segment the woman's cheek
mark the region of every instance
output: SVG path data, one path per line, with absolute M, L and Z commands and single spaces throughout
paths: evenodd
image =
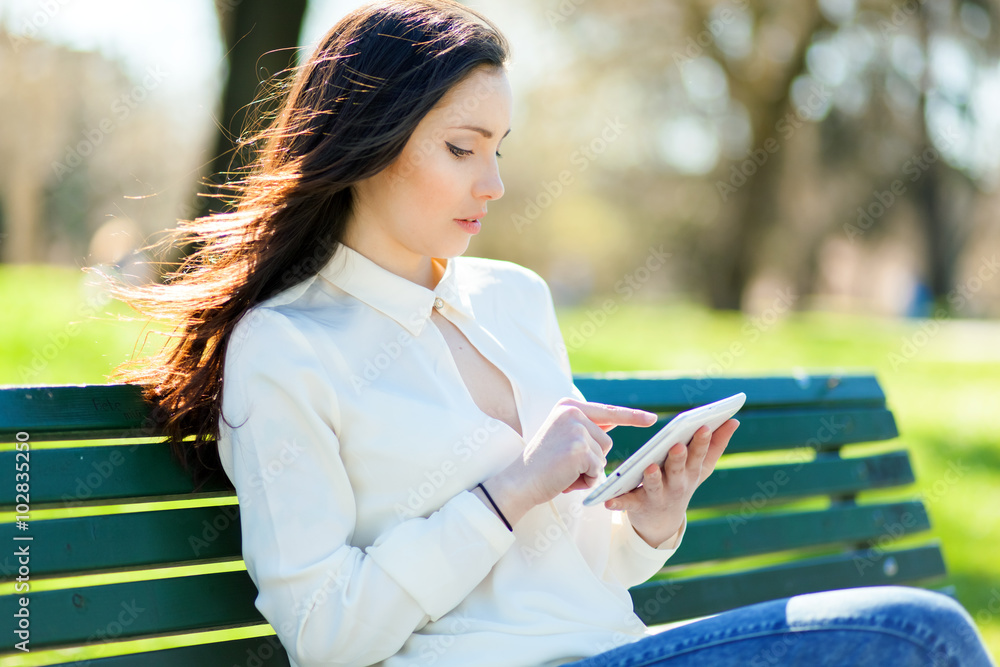
M 461 162 L 450 155 L 435 156 L 435 159 L 426 161 L 426 167 L 421 172 L 419 187 L 419 195 L 426 200 L 432 200 L 444 198 L 448 190 L 455 187 L 456 179 L 460 178 L 464 172 Z

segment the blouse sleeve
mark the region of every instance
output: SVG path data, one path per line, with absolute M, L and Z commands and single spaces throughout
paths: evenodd
M 629 520 L 626 512 L 614 511 L 611 518 L 612 526 L 609 559 L 604 577 L 612 577 L 628 588 L 644 582 L 654 575 L 674 553 L 680 544 L 687 527 L 686 517 L 677 533 L 655 548 L 651 546 L 636 533 Z M 546 324 L 546 331 L 549 347 L 569 381 L 572 395 L 581 400 L 586 400 L 582 393 L 572 382 L 572 373 L 566 346 L 560 330 L 550 289 L 545 281 L 539 275 L 538 281 L 544 294 L 542 298 Z
M 452 610 L 481 582 L 515 539 L 495 514 L 468 490 L 460 492 L 429 516 L 406 519 L 380 535 L 373 544 L 361 549 L 350 544 L 356 521 L 355 500 L 339 447 L 340 418 L 338 401 L 321 362 L 305 335 L 283 314 L 258 307 L 237 323 L 226 355 L 222 406 L 226 420 L 220 420 L 219 454 L 237 492 L 241 517 L 244 561 L 259 592 L 255 604 L 299 667 L 326 665 L 369 665 L 395 654 L 414 631 Z

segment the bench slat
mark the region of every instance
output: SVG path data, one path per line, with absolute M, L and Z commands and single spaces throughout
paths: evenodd
M 286 652 L 274 634 L 267 636 L 160 650 L 144 653 L 117 656 L 93 660 L 78 661 L 70 663 L 60 663 L 61 667 L 175 667 L 182 665 L 217 667 L 227 665 L 252 665 L 256 667 L 289 667 L 289 662 Z
M 845 459 L 833 454 L 822 454 L 814 460 L 805 462 L 717 469 L 696 490 L 688 507 L 694 509 L 731 505 L 759 508 L 761 503 L 819 495 L 852 495 L 864 490 L 907 485 L 915 481 L 907 450 L 901 450 L 878 455 Z
M 172 457 L 168 447 L 161 442 L 31 450 L 30 455 L 31 470 L 37 472 L 31 479 L 31 503 L 34 508 L 43 503 L 58 503 L 71 507 L 89 501 L 190 494 L 195 486 L 190 477 Z M 14 497 L 13 477 L 10 483 L 0 488 L 0 506 L 12 506 Z M 0 452 L 0 468 L 13 476 L 15 451 Z M 219 482 L 205 484 L 199 493 L 218 493 L 227 489 Z
M 781 409 L 740 412 L 735 416 L 741 423 L 726 449 L 727 453 L 763 451 L 809 446 L 819 449 L 834 449 L 846 444 L 885 440 L 897 437 L 898 433 L 892 413 L 884 408 L 862 408 L 824 409 Z M 663 419 L 649 427 L 617 426 L 609 432 L 615 445 L 607 455 L 608 461 L 622 461 L 648 441 L 669 420 Z
M 862 551 L 802 561 L 738 573 L 645 583 L 630 590 L 636 612 L 648 626 L 709 615 L 737 607 L 796 594 L 852 587 L 895 584 L 909 584 L 945 575 L 945 566 L 938 543 L 910 549 L 872 554 Z
M 191 479 L 172 458 L 168 448 L 159 442 L 132 445 L 88 446 L 72 448 L 35 450 L 31 453 L 33 468 L 46 471 L 32 479 L 31 498 L 33 507 L 45 503 L 59 503 L 70 506 L 87 501 L 109 500 L 189 494 L 194 489 Z M 853 492 L 859 490 L 912 483 L 914 479 L 906 450 L 874 457 L 847 459 L 820 457 L 817 461 L 715 471 L 696 492 L 692 500 L 692 508 L 742 501 L 757 492 L 756 483 L 789 478 L 778 493 L 778 497 Z M 11 482 L 0 487 L 0 506 L 13 506 L 14 486 Z M 0 469 L 14 471 L 14 452 L 0 452 Z M 221 483 L 207 483 L 201 491 L 218 494 L 226 489 Z
M 30 528 L 33 544 L 46 546 L 31 549 L 31 576 L 78 573 L 114 569 L 130 569 L 153 565 L 173 565 L 190 561 L 241 557 L 241 534 L 237 505 L 227 505 L 146 512 L 140 512 L 36 521 L 31 521 Z M 0 539 L 7 544 L 15 544 L 12 538 L 17 532 L 14 524 L 1 524 Z M 13 579 L 15 568 L 1 567 L 2 580 Z
M 784 550 L 841 543 L 857 543 L 884 538 L 890 540 L 903 535 L 929 530 L 930 523 L 923 505 L 918 501 L 858 506 L 849 505 L 835 506 L 825 510 L 749 515 L 744 515 L 737 511 L 727 516 L 691 522 L 683 542 L 676 552 L 666 563 L 670 566 L 776 552 Z
M 36 649 L 63 644 L 105 640 L 109 625 L 117 622 L 115 638 L 128 638 L 156 632 L 168 632 L 263 622 L 253 603 L 257 590 L 245 571 L 242 571 L 32 593 L 32 618 L 60 618 L 60 623 L 32 625 L 32 643 Z M 798 593 L 856 586 L 908 583 L 942 575 L 946 571 L 938 544 L 887 553 L 876 549 L 802 561 L 741 573 L 649 582 L 630 589 L 637 613 L 649 625 L 716 613 L 725 609 Z M 4 596 L 0 598 L 0 612 L 7 617 L 16 610 L 16 596 Z M 5 638 L 2 649 L 12 649 L 14 638 Z
M 147 420 L 149 407 L 142 398 L 138 385 L 110 384 L 106 385 L 71 385 L 36 387 L 0 387 L 0 442 L 11 442 L 19 431 L 27 432 L 33 441 L 105 437 L 149 436 L 156 435 L 156 431 Z
M 602 402 L 664 412 L 678 412 L 741 392 L 747 393 L 747 407 L 819 405 L 830 407 L 837 405 L 863 405 L 882 406 L 885 402 L 884 392 L 873 375 L 813 375 L 797 377 L 764 377 L 678 378 L 656 373 L 630 373 L 625 377 L 615 377 L 624 373 L 574 374 L 574 383 L 589 401 Z
M 237 571 L 57 590 L 32 592 L 30 599 L 32 649 L 37 650 L 65 644 L 99 642 L 112 638 L 121 639 L 151 634 L 210 629 L 224 626 L 243 625 L 266 622 L 254 606 L 257 591 L 247 571 Z M 17 596 L 0 596 L 0 616 L 10 619 L 17 608 Z M 16 637 L 11 633 L 5 633 L 0 644 L 1 650 L 12 650 Z
M 589 400 L 631 406 L 659 412 L 677 412 L 743 391 L 748 394 L 747 408 L 774 406 L 818 405 L 829 407 L 836 405 L 885 405 L 885 395 L 874 376 L 855 376 L 817 375 L 797 377 L 764 377 L 687 379 L 658 374 L 641 377 L 615 378 L 613 374 L 574 374 L 574 382 Z M 20 386 L 0 387 L 0 442 L 11 442 L 18 431 L 26 431 L 33 441 L 158 435 L 154 422 L 149 419 L 149 406 L 143 401 L 139 386 L 124 384 L 102 385 Z
M 59 519 L 32 522 L 31 532 L 35 544 L 46 544 L 46 548 L 33 553 L 31 563 L 33 576 L 59 575 L 229 558 L 238 559 L 241 553 L 241 532 L 237 505 L 216 506 Z M 919 501 L 858 506 L 847 505 L 819 511 L 759 514 L 753 506 L 737 508 L 725 516 L 691 522 L 684 543 L 670 561 L 670 565 L 777 551 L 805 546 L 876 539 L 886 533 L 886 526 L 901 527 L 897 534 L 917 532 L 930 528 L 925 510 Z M 13 524 L 0 525 L 0 539 L 10 543 L 17 532 Z M 11 561 L 0 568 L 3 580 L 11 580 L 17 572 Z
M 246 571 L 234 572 L 32 593 L 33 618 L 60 618 L 60 623 L 32 625 L 33 646 L 37 649 L 62 644 L 102 641 L 107 636 L 109 624 L 115 624 L 116 639 L 152 633 L 199 629 L 263 621 L 253 604 L 257 592 Z M 733 574 L 649 582 L 630 589 L 637 614 L 650 625 L 717 613 L 726 609 L 793 594 L 857 586 L 909 583 L 943 575 L 945 568 L 938 544 L 891 552 L 861 551 Z M 6 616 L 15 612 L 16 596 L 4 596 L 0 598 L 0 612 Z M 11 650 L 14 638 L 7 638 L 1 648 Z
M 98 446 L 35 450 L 31 452 L 32 470 L 44 469 L 46 473 L 32 478 L 32 503 L 59 502 L 72 503 L 100 498 L 120 498 L 189 492 L 193 487 L 191 481 L 161 443 Z M 741 424 L 727 448 L 728 453 L 770 450 L 811 445 L 820 448 L 835 448 L 845 444 L 891 439 L 898 435 L 892 414 L 883 408 L 861 408 L 838 410 L 800 409 L 793 410 L 774 410 L 740 413 Z M 665 424 L 667 420 L 660 420 L 651 427 L 618 426 L 610 432 L 615 444 L 608 454 L 609 463 L 621 461 L 640 447 Z M 13 475 L 16 451 L 0 452 L 0 468 Z M 0 487 L 0 505 L 9 506 L 13 504 L 15 490 L 12 483 Z M 205 492 L 216 492 L 225 488 L 220 482 L 203 487 Z

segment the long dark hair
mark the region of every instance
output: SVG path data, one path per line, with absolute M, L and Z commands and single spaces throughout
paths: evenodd
M 484 16 L 452 0 L 388 0 L 368 4 L 347 15 L 326 34 L 307 61 L 279 81 L 277 110 L 245 145 L 255 153 L 246 173 L 225 186 L 232 194 L 230 211 L 179 223 L 158 246 L 192 251 L 160 284 L 131 285 L 124 281 L 112 280 L 111 293 L 146 316 L 174 325 L 167 345 L 148 359 L 129 361 L 115 369 L 113 379 L 141 385 L 173 453 L 194 479 L 196 492 L 209 478 L 233 487 L 218 471 L 221 467 L 216 445 L 221 407 L 224 359 L 230 335 L 237 321 L 255 304 L 312 276 L 330 260 L 342 240 L 353 203 L 352 184 L 380 172 L 397 158 L 420 121 L 451 88 L 480 66 L 506 68 L 510 47 L 499 29 Z

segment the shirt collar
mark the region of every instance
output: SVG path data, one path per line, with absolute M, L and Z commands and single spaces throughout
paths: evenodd
M 436 262 L 445 264 L 445 271 L 438 283 L 432 290 L 389 271 L 346 244 L 340 243 L 330 261 L 319 271 L 320 275 L 344 291 L 397 321 L 415 336 L 420 334 L 430 317 L 438 297 L 442 302 L 442 313 L 452 309 L 471 319 L 474 315 L 470 299 L 457 280 L 455 258 L 431 258 Z

